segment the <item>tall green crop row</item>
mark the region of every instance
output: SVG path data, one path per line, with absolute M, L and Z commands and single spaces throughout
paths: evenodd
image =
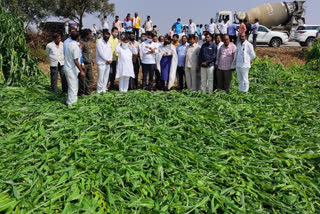
M 24 34 L 23 22 L 13 14 L 9 14 L 4 11 L 0 7 L 0 75 L 3 74 L 5 82 L 9 85 L 25 85 L 37 82 L 36 80 L 43 74 L 39 67 L 36 59 L 30 55 L 28 49 L 26 45 L 25 32 Z

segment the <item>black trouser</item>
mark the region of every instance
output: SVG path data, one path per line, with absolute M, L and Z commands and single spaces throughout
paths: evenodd
M 153 88 L 153 78 L 156 66 L 156 64 L 142 64 L 143 74 L 143 89 L 145 90 L 147 89 L 152 90 Z M 147 76 L 149 76 L 149 81 L 148 88 L 147 87 Z
M 140 67 L 140 63 L 139 59 L 135 59 L 137 60 L 133 62 L 134 71 L 135 75 L 135 78 L 130 78 L 129 85 L 129 89 L 133 90 L 134 89 L 138 89 L 138 83 L 139 73 Z
M 110 87 L 109 90 L 115 90 L 115 79 L 116 75 L 117 61 L 112 61 L 111 68 L 109 76 Z
M 63 65 L 59 65 L 61 64 L 59 62 L 57 67 L 50 67 L 50 71 L 51 85 L 51 89 L 54 93 L 55 92 L 58 90 L 57 86 L 58 76 L 58 72 L 60 75 L 62 86 L 62 91 L 65 93 L 67 93 L 68 89 L 67 81 L 63 70 Z
M 185 83 L 184 85 L 185 81 L 185 72 L 184 67 L 179 67 L 178 65 L 177 69 L 178 79 L 178 88 L 179 90 L 183 90 L 185 87 L 184 88 Z
M 233 42 L 235 45 L 237 42 L 237 36 L 235 35 L 230 35 L 229 37 L 231 42 Z
M 133 28 L 133 31 L 136 37 L 136 41 L 139 41 L 139 32 L 140 30 L 136 28 Z
M 229 92 L 232 79 L 232 70 L 225 71 L 221 70 L 218 69 L 217 72 L 217 88 L 223 90 L 227 92 Z
M 155 75 L 156 87 L 158 90 L 163 89 L 164 83 L 165 82 L 161 79 L 161 75 L 159 70 L 157 69 L 155 69 Z
M 219 89 L 218 88 L 218 83 L 217 74 L 218 66 L 215 66 L 214 69 L 213 73 L 214 77 L 214 81 L 213 90 Z
M 90 95 L 92 93 L 93 87 L 93 81 L 94 81 L 93 77 L 92 68 L 92 64 L 90 63 L 85 63 L 85 70 L 84 68 L 85 76 L 83 77 L 82 78 L 79 74 L 79 90 L 78 94 L 81 95 Z
M 256 49 L 257 41 L 256 43 L 258 34 L 253 34 L 253 43 L 254 49 Z

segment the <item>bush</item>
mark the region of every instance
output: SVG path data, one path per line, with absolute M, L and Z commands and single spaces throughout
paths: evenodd
M 315 70 L 319 70 L 320 68 L 320 39 L 318 39 L 313 45 L 311 49 L 308 51 L 307 56 L 308 61 L 307 65 L 308 65 L 310 69 Z

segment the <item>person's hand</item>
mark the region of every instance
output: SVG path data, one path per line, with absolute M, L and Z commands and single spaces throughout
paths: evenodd
M 108 65 L 112 64 L 112 61 L 111 60 L 106 62 L 108 63 L 106 64 L 110 64 Z
M 85 77 L 85 73 L 82 71 L 81 70 L 80 75 L 83 79 Z
M 201 65 L 201 67 L 207 67 L 208 66 L 207 62 L 202 62 Z
M 174 52 L 171 52 L 171 55 L 174 55 Z
M 85 69 L 85 65 L 83 64 L 81 65 L 82 69 Z

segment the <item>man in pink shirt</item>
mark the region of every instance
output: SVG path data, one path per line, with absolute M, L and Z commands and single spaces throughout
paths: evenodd
M 218 66 L 217 75 L 217 88 L 224 91 L 229 92 L 232 78 L 232 66 L 234 59 L 237 47 L 232 43 L 231 44 L 230 39 L 228 35 L 224 35 L 224 43 L 219 50 L 217 56 L 217 62 Z
M 245 25 L 243 20 L 240 20 L 240 25 L 238 33 L 239 38 L 242 34 L 245 34 L 247 30 L 246 25 Z

